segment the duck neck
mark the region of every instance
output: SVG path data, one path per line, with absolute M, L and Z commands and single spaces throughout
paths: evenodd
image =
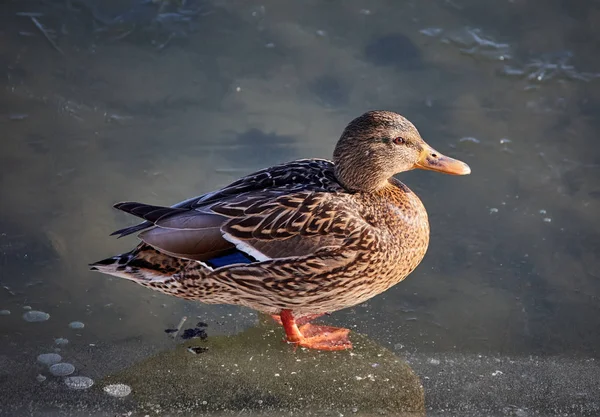
M 389 178 L 385 175 L 376 167 L 370 167 L 364 164 L 358 170 L 355 165 L 351 165 L 351 169 L 346 168 L 346 164 L 335 164 L 335 174 L 338 181 L 346 190 L 353 192 L 361 192 L 368 193 L 375 192 L 385 187 L 389 182 Z

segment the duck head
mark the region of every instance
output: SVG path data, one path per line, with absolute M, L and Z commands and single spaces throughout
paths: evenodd
M 424 141 L 415 126 L 408 120 L 397 113 L 386 111 L 370 111 L 351 121 L 345 129 L 335 148 L 333 156 L 336 176 L 339 182 L 348 190 L 366 192 L 375 191 L 387 184 L 389 178 L 398 173 L 415 169 L 429 170 L 454 175 L 465 175 L 472 172 L 466 163 L 446 156 L 435 150 Z

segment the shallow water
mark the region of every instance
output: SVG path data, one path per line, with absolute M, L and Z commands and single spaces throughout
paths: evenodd
M 441 0 L 435 1 L 306 1 L 302 2 L 208 1 L 165 2 L 72 0 L 5 2 L 0 6 L 0 308 L 0 384 L 14 393 L 10 406 L 0 403 L 0 414 L 33 400 L 37 389 L 64 389 L 48 370 L 36 363 L 38 355 L 59 349 L 63 360 L 75 366 L 75 375 L 98 379 L 182 342 L 163 332 L 187 317 L 184 329 L 205 321 L 208 335 L 232 335 L 257 324 L 254 312 L 232 306 L 207 306 L 163 296 L 121 280 L 88 272 L 87 263 L 130 249 L 135 239 L 114 240 L 109 233 L 134 221 L 110 207 L 117 201 L 130 200 L 167 205 L 214 189 L 256 169 L 300 157 L 328 157 L 345 123 L 368 109 L 382 108 L 397 111 L 412 119 L 431 146 L 468 163 L 474 172 L 469 177 L 450 177 L 427 172 L 412 172 L 398 176 L 422 198 L 429 214 L 432 231 L 430 249 L 422 264 L 406 281 L 365 304 L 333 314 L 326 322 L 351 328 L 414 362 L 414 370 L 422 377 L 431 416 L 476 410 L 486 399 L 485 391 L 475 391 L 461 401 L 444 401 L 444 392 L 456 400 L 457 386 L 446 382 L 466 379 L 467 360 L 433 375 L 427 358 L 487 358 L 539 358 L 539 363 L 591 363 L 599 357 L 600 329 L 600 149 L 598 145 L 600 97 L 599 8 L 598 2 Z M 511 397 L 511 404 L 493 403 L 485 412 L 512 415 L 523 413 L 594 415 L 600 406 L 590 393 L 600 385 L 598 376 L 582 380 L 576 409 L 543 399 L 556 397 L 554 381 L 532 401 L 527 392 Z M 45 322 L 28 322 L 22 318 L 30 310 L 50 314 Z M 57 338 L 69 339 L 66 345 L 56 346 Z M 38 383 L 39 372 L 50 379 Z M 68 325 L 82 321 L 83 329 Z

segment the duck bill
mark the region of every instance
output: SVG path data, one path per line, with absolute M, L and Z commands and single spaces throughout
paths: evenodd
M 471 173 L 470 167 L 465 163 L 459 160 L 451 158 L 440 153 L 435 150 L 428 145 L 424 145 L 420 154 L 419 160 L 417 162 L 414 166 L 414 168 L 434 171 L 452 175 L 466 175 Z

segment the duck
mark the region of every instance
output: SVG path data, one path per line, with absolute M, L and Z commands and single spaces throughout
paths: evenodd
M 421 262 L 428 248 L 430 231 L 427 211 L 418 196 L 394 176 L 403 172 L 419 169 L 454 175 L 468 175 L 472 171 L 466 163 L 441 154 L 426 143 L 415 126 L 406 118 L 392 111 L 376 110 L 366 112 L 353 120 L 345 127 L 334 149 L 332 159 L 301 159 L 269 167 L 245 176 L 222 188 L 181 202 L 170 207 L 133 202 L 119 202 L 115 208 L 140 218 L 144 222 L 118 230 L 112 234 L 121 237 L 136 233 L 140 242 L 133 250 L 90 264 L 92 270 L 127 279 L 148 288 L 177 297 L 209 304 L 226 304 L 242 306 L 270 315 L 283 326 L 287 342 L 297 347 L 330 351 L 352 349 L 348 329 L 314 324 L 317 317 L 360 304 L 382 293 L 405 279 Z

